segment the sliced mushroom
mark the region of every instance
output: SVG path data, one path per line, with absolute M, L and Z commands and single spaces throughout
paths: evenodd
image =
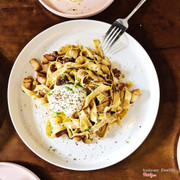
M 50 70 L 52 73 L 56 71 L 57 69 L 56 65 L 54 64 L 53 63 L 50 67 Z
M 59 86 L 65 84 L 66 84 L 66 83 L 68 79 L 65 75 L 63 79 L 62 76 L 60 76 L 57 78 L 56 85 Z
M 136 89 L 132 91 L 132 94 L 131 98 L 130 103 L 134 103 L 142 94 L 142 93 L 140 89 Z
M 119 83 L 117 86 L 118 89 L 121 90 L 125 87 L 125 84 L 123 83 Z
M 45 93 L 43 91 L 39 91 L 39 95 L 43 97 L 45 96 Z
M 32 85 L 33 79 L 31 78 L 24 78 L 23 82 L 23 86 L 28 89 L 31 90 L 32 89 Z
M 52 55 L 57 58 L 58 56 L 58 52 L 57 51 L 53 51 Z
M 39 81 L 38 83 L 37 78 L 35 78 L 33 82 L 33 86 L 39 85 Z
M 92 139 L 87 139 L 89 138 L 85 137 L 82 139 L 85 144 L 90 144 L 92 141 Z
M 50 54 L 45 54 L 43 57 L 49 61 L 55 61 L 56 57 L 54 55 Z
M 43 73 L 39 73 L 38 71 L 37 76 L 37 81 L 41 84 L 45 84 L 46 82 L 46 77 Z
M 116 68 L 112 70 L 115 77 L 119 77 L 121 73 L 121 71 Z
M 77 141 L 80 141 L 82 138 L 82 136 L 76 136 L 73 138 Z
M 35 70 L 36 71 L 40 72 L 42 70 L 42 66 L 38 63 L 37 59 L 34 58 L 30 60 L 30 63 Z
M 63 57 L 65 58 L 61 58 L 57 60 L 59 62 L 63 64 L 69 62 L 75 62 L 75 59 L 71 57 Z
M 41 61 L 42 64 L 48 64 L 49 62 L 43 55 L 43 59 Z
M 67 134 L 67 130 L 65 130 L 67 129 L 63 130 L 55 134 L 56 137 L 59 137 L 65 134 Z

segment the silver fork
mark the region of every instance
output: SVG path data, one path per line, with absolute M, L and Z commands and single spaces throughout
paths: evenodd
M 102 41 L 102 47 L 104 51 L 106 51 L 110 50 L 110 49 L 121 36 L 127 29 L 129 25 L 128 26 L 128 21 L 131 17 L 143 4 L 146 0 L 141 0 L 138 4 L 128 16 L 124 19 L 120 19 L 120 18 L 116 20 L 108 30 L 105 35 Z

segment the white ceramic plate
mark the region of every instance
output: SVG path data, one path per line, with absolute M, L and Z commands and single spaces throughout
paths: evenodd
M 97 14 L 103 11 L 104 10 L 113 3 L 114 0 L 100 0 L 96 1 L 92 0 L 39 0 L 39 1 L 46 9 L 59 16 L 65 17 L 68 18 L 83 18 L 92 16 Z
M 140 88 L 144 94 L 131 106 L 130 112 L 124 120 L 121 127 L 116 125 L 107 136 L 104 140 L 95 140 L 92 144 L 88 145 L 81 142 L 76 143 L 74 140 L 69 140 L 66 135 L 55 139 L 48 139 L 45 135 L 45 128 L 46 116 L 42 115 L 44 110 L 38 109 L 33 105 L 33 100 L 21 91 L 21 85 L 24 77 L 30 75 L 34 75 L 34 71 L 30 65 L 29 60 L 34 57 L 40 59 L 43 54 L 57 50 L 62 46 L 68 44 L 75 44 L 79 43 L 89 47 L 93 47 L 92 40 L 96 38 L 101 40 L 103 35 L 110 26 L 109 24 L 97 21 L 87 20 L 76 20 L 58 24 L 46 30 L 38 35 L 27 44 L 17 58 L 10 75 L 8 89 L 8 101 L 9 109 L 12 121 L 17 132 L 26 145 L 36 154 L 45 160 L 53 164 L 64 168 L 76 170 L 93 170 L 103 168 L 114 164 L 124 159 L 136 150 L 146 138 L 150 131 L 155 121 L 158 109 L 159 101 L 159 86 L 156 72 L 151 60 L 145 51 L 137 41 L 126 33 L 122 38 L 127 40 L 127 46 L 116 54 L 110 56 L 112 63 L 122 71 L 126 75 L 126 79 L 134 81 L 134 88 Z M 56 149 L 55 153 L 52 149 Z
M 24 167 L 17 164 L 6 162 L 0 162 L 0 180 L 24 180 L 22 179 L 27 180 L 40 180 L 35 174 L 28 169 Z

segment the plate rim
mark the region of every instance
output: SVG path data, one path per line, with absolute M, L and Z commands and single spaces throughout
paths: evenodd
M 179 136 L 177 146 L 177 162 L 179 170 L 180 170 L 180 134 Z
M 17 133 L 26 146 L 33 152 L 38 156 L 49 163 L 59 167 L 71 170 L 82 171 L 89 171 L 101 169 L 111 166 L 120 162 L 131 155 L 133 153 L 141 146 L 150 133 L 156 121 L 160 103 L 160 86 L 158 77 L 156 69 L 150 57 L 146 51 L 137 40 L 127 33 L 125 34 L 127 35 L 138 43 L 138 44 L 144 52 L 148 56 L 150 61 L 148 62 L 151 64 L 155 74 L 156 78 L 158 94 L 157 97 L 158 97 L 157 102 L 157 107 L 154 114 L 153 122 L 149 128 L 147 133 L 146 134 L 142 139 L 138 146 L 135 146 L 134 150 L 126 156 L 121 159 L 109 164 L 110 165 L 105 165 L 100 167 L 90 168 L 82 168 L 84 169 L 76 168 L 72 168 L 68 166 L 60 165 L 56 163 L 52 162 L 45 157 L 39 154 L 32 148 L 29 145 L 21 136 L 18 130 L 14 121 L 13 122 L 13 117 L 11 112 L 10 103 L 10 89 L 11 77 L 16 64 L 23 51 L 24 51 L 31 42 L 45 32 L 62 25 L 65 24 L 73 23 L 74 22 L 78 23 L 79 22 L 92 22 L 105 24 L 109 26 L 111 25 L 111 24 L 104 22 L 95 20 L 81 19 L 79 20 L 71 20 L 64 22 L 56 24 L 44 30 L 38 34 L 27 43 L 21 51 L 17 57 L 14 63 L 9 76 L 7 94 L 8 108 L 12 123 Z
M 52 8 L 46 4 L 43 0 L 39 0 L 39 1 L 41 4 L 43 6 L 49 11 L 54 14 L 58 16 L 64 17 L 67 18 L 85 18 L 96 15 L 100 13 L 109 7 L 114 1 L 115 0 L 108 0 L 103 7 L 98 9 L 99 10 L 88 12 L 90 13 L 80 14 L 76 14 L 78 15 L 73 14 L 69 14 L 63 13 L 59 11 Z
M 28 174 L 29 174 L 38 180 L 40 180 L 40 178 L 33 172 L 29 169 L 19 164 L 10 162 L 6 162 L 2 161 L 1 163 L 0 161 L 0 165 L 2 165 L 9 166 L 14 168 L 18 168 L 24 171 L 28 172 Z

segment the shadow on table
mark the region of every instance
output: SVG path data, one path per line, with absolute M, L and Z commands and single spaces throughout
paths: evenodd
M 31 171 L 37 176 L 41 179 L 44 180 L 46 179 L 53 180 L 55 179 L 52 179 L 52 177 L 46 173 L 45 174 L 46 170 L 46 169 L 43 168 L 45 167 L 35 165 L 35 164 L 18 161 L 14 161 L 11 163 L 15 163 L 24 167 L 30 170 Z
M 0 148 L 2 147 L 4 143 L 6 143 L 10 136 L 12 135 L 13 129 L 10 119 L 8 111 L 7 98 L 7 92 L 8 80 L 10 72 L 12 65 L 12 63 L 8 61 L 8 60 L 0 51 Z
M 112 24 L 115 20 L 119 18 L 123 18 L 127 17 L 127 16 L 134 8 L 139 2 L 139 0 L 128 1 L 130 2 L 128 3 L 125 1 L 115 0 L 109 7 L 102 12 L 94 16 L 92 16 L 92 20 L 93 19 L 105 22 Z M 143 7 L 139 9 L 137 13 L 135 15 L 137 19 L 137 16 L 142 16 L 140 15 L 144 13 L 142 12 L 146 12 L 146 8 L 148 8 L 147 1 L 144 6 L 143 4 Z

